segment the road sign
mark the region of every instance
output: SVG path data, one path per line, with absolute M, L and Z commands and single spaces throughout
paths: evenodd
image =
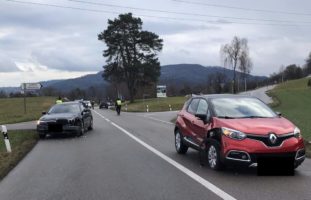
M 39 83 L 25 83 L 21 84 L 22 91 L 23 90 L 38 90 L 42 88 L 42 85 Z

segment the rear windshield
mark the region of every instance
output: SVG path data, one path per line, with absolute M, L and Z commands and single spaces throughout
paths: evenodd
M 256 98 L 241 97 L 235 98 L 216 98 L 211 100 L 211 101 L 213 105 L 216 116 L 220 118 L 269 118 L 278 116 L 265 104 Z

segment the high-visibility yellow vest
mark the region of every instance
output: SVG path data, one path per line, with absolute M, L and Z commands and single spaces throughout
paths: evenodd
M 56 100 L 56 104 L 61 104 L 62 102 L 62 100 Z
M 117 100 L 117 105 L 119 106 L 123 105 L 122 104 L 121 100 Z

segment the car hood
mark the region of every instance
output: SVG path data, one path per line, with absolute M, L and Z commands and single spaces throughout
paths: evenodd
M 290 133 L 294 131 L 295 125 L 288 120 L 282 117 L 278 117 L 274 118 L 261 118 L 233 119 L 224 119 L 214 118 L 213 120 L 215 128 L 216 127 L 225 127 L 233 129 L 244 132 L 245 133 L 251 134 L 266 135 L 270 132 L 272 132 L 279 135 Z
M 64 119 L 72 119 L 78 116 L 78 114 L 70 113 L 58 113 L 56 114 L 47 114 L 41 117 L 40 120 L 45 121 L 51 120 Z

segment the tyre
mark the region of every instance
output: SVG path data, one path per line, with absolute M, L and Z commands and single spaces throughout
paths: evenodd
M 187 151 L 188 150 L 188 146 L 185 145 L 183 141 L 183 137 L 179 130 L 176 130 L 175 135 L 175 148 L 178 154 L 185 154 Z
M 41 139 L 45 139 L 46 135 L 47 134 L 39 134 L 39 138 Z
M 80 128 L 78 132 L 77 131 L 77 136 L 81 136 L 84 135 L 85 131 L 84 124 L 81 120 L 81 122 L 79 122 L 79 126 Z
M 206 153 L 208 164 L 211 169 L 216 170 L 222 170 L 224 168 L 224 164 L 221 162 L 220 151 L 220 145 L 216 140 L 213 140 L 209 141 L 207 146 Z
M 93 130 L 93 119 L 91 119 L 90 124 L 88 128 L 88 130 Z

